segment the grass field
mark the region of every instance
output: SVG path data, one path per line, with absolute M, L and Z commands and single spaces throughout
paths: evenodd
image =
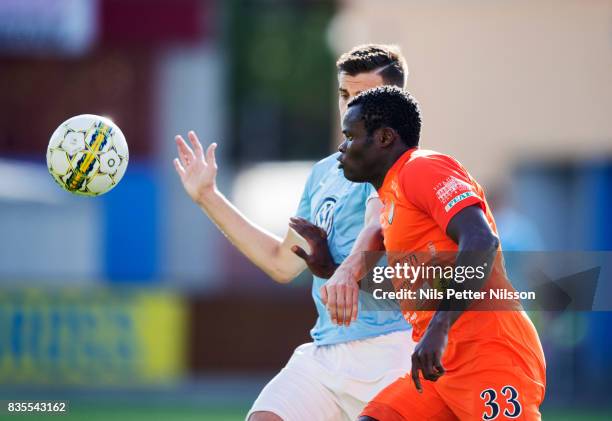
M 81 387 L 65 388 L 0 387 L 0 402 L 17 401 L 68 401 L 68 413 L 64 415 L 7 413 L 4 408 L 0 408 L 0 421 L 24 420 L 46 420 L 53 419 L 71 421 L 235 421 L 242 420 L 261 389 L 273 375 L 269 373 L 261 375 L 241 376 L 222 375 L 202 377 L 194 380 L 167 387 L 119 388 L 98 389 Z M 542 412 L 544 421 L 612 421 L 612 408 L 605 410 L 586 407 L 560 409 L 545 402 Z
M 224 408 L 185 406 L 156 405 L 153 402 L 150 406 L 136 405 L 107 406 L 109 405 L 90 406 L 75 405 L 70 409 L 70 413 L 59 418 L 60 420 L 115 421 L 154 421 L 158 420 L 187 421 L 238 421 L 242 420 L 248 408 L 244 407 L 231 409 Z M 590 413 L 574 410 L 553 411 L 543 412 L 543 419 L 547 421 L 607 421 L 612 419 L 612 414 L 608 412 Z M 54 418 L 50 415 L 5 415 L 0 415 L 0 420 L 17 420 L 21 419 L 40 420 Z

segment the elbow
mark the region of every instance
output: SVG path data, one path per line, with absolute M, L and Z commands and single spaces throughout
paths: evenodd
M 493 250 L 496 251 L 498 250 L 501 244 L 499 237 L 497 235 L 493 235 L 493 240 L 494 238 L 493 245 Z
M 278 262 L 269 272 L 268 270 L 268 275 L 276 282 L 282 284 L 287 284 L 294 280 L 295 278 L 303 272 L 304 268 L 300 266 L 294 266 L 286 264 L 283 264 L 283 262 Z
M 487 239 L 490 251 L 493 252 L 497 251 L 500 245 L 500 241 L 499 237 L 492 232 L 490 232 Z
M 497 235 L 496 235 L 490 230 L 482 231 L 474 233 L 467 238 L 462 242 L 459 243 L 461 249 L 488 253 L 492 254 L 496 252 L 500 245 L 500 241 Z
M 479 234 L 477 241 L 479 245 L 478 249 L 479 249 L 485 252 L 491 253 L 495 253 L 499 247 L 500 243 L 499 237 L 491 231 L 487 231 L 489 232 Z
M 269 276 L 276 282 L 282 284 L 287 284 L 291 282 L 295 277 L 295 275 L 287 273 L 287 272 L 280 271 L 276 271 L 272 273 L 269 273 Z

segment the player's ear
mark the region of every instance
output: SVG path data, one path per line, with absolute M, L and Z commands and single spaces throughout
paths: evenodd
M 382 147 L 388 147 L 392 145 L 395 139 L 395 134 L 394 130 L 388 127 L 384 127 L 379 129 L 378 138 L 379 138 L 379 142 Z

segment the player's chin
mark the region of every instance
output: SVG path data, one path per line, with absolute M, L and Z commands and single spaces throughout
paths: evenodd
M 339 167 L 343 172 L 345 178 L 350 181 L 355 182 L 364 182 L 365 180 L 356 172 L 352 170 L 351 169 L 351 168 L 346 166 L 346 164 L 340 164 Z

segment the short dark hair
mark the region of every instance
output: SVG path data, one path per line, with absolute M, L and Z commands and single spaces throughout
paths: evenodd
M 340 56 L 336 63 L 338 72 L 344 72 L 352 76 L 359 74 L 377 70 L 386 84 L 394 85 L 403 88 L 408 74 L 408 69 L 404 58 L 398 46 L 394 45 L 374 44 L 366 44 L 357 46 Z
M 406 145 L 410 147 L 418 146 L 419 142 L 421 126 L 421 121 L 419 104 L 413 96 L 408 92 L 393 86 L 382 86 L 364 91 L 355 97 L 349 102 L 348 107 L 361 105 L 361 118 L 364 122 L 368 135 L 370 135 L 376 130 L 382 127 L 389 127 L 395 130 Z

